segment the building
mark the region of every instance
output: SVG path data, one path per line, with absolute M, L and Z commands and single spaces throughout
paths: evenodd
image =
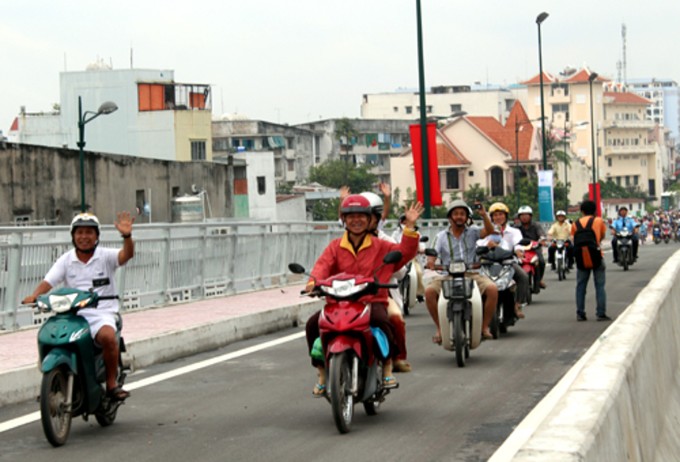
M 110 101 L 118 107 L 116 111 L 86 124 L 84 134 L 85 148 L 90 151 L 125 155 L 153 159 L 177 161 L 212 160 L 211 123 L 211 97 L 210 86 L 206 84 L 176 83 L 172 70 L 112 69 L 100 62 L 85 71 L 60 73 L 60 103 L 51 114 L 32 114 L 23 109 L 15 121 L 9 134 L 12 140 L 19 143 L 74 149 L 78 148 L 79 99 L 82 99 L 82 113 L 85 120 L 96 113 L 101 104 Z
M 655 122 L 669 129 L 675 145 L 680 144 L 680 89 L 675 81 L 668 79 L 643 78 L 639 79 L 629 79 L 626 83 L 627 89 L 651 101 L 651 105 L 647 107 L 647 119 Z
M 329 160 L 344 159 L 358 165 L 369 165 L 372 173 L 378 176 L 379 180 L 385 182 L 390 182 L 390 160 L 399 155 L 410 145 L 409 126 L 414 122 L 410 120 L 388 119 L 329 119 L 296 125 L 296 127 L 314 132 L 315 141 L 315 165 Z
M 310 167 L 314 164 L 316 156 L 315 151 L 316 146 L 314 133 L 306 129 L 257 120 L 253 120 L 241 115 L 234 114 L 222 116 L 219 120 L 213 120 L 212 125 L 213 155 L 215 159 L 227 156 L 231 153 L 268 152 L 273 153 L 275 180 L 277 185 L 305 183 L 309 176 Z
M 433 86 L 426 94 L 426 112 L 428 117 L 446 118 L 454 114 L 464 112 L 469 115 L 480 116 L 491 116 L 504 123 L 515 101 L 523 99 L 524 88 L 515 87 L 511 89 L 498 86 L 474 84 L 476 85 L 463 85 Z M 420 118 L 420 103 L 418 90 L 398 90 L 390 93 L 363 94 L 361 108 L 361 117 L 365 119 L 402 119 L 416 121 Z

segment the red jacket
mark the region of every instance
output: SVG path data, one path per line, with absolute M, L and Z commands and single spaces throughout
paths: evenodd
M 401 242 L 397 244 L 382 240 L 370 234 L 366 236 L 361 246 L 356 254 L 348 238 L 348 234 L 346 230 L 343 237 L 333 240 L 326 248 L 317 261 L 311 272 L 312 276 L 318 280 L 325 279 L 335 274 L 346 273 L 372 277 L 375 271 L 382 263 L 384 257 L 387 253 L 397 250 L 402 253 L 402 260 L 396 264 L 384 265 L 377 274 L 380 283 L 387 283 L 393 273 L 397 271 L 416 256 L 419 243 L 419 236 L 417 232 L 405 228 Z M 378 302 L 387 302 L 388 298 L 387 289 L 381 289 L 372 300 Z

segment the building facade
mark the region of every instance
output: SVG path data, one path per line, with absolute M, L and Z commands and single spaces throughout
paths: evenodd
M 79 97 L 82 102 L 82 112 L 84 120 L 95 114 L 103 102 L 114 102 L 118 109 L 112 113 L 86 124 L 84 132 L 85 149 L 95 152 L 118 154 L 153 159 L 179 161 L 212 160 L 211 123 L 211 97 L 210 86 L 206 84 L 183 84 L 174 81 L 174 70 L 111 69 L 100 65 L 85 71 L 60 73 L 60 104 L 53 114 L 32 114 L 22 110 L 15 122 L 9 134 L 12 141 L 28 144 L 76 149 L 79 138 Z
M 655 122 L 669 129 L 676 145 L 680 143 L 680 89 L 675 81 L 669 79 L 665 79 L 645 78 L 647 79 L 629 79 L 626 83 L 628 89 L 633 92 L 651 101 L 651 105 L 647 107 L 647 119 Z

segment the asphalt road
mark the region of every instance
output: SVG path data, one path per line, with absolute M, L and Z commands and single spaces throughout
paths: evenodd
M 590 282 L 587 309 L 590 321 L 576 323 L 574 298 L 575 274 L 569 274 L 567 281 L 559 282 L 555 273 L 546 274 L 548 286 L 525 311 L 528 316 L 499 341 L 485 341 L 472 354 L 465 369 L 456 367 L 454 355 L 431 343 L 434 326 L 422 305 L 407 318 L 409 358 L 415 371 L 398 376 L 402 387 L 390 394 L 377 416 L 367 417 L 358 404 L 352 432 L 342 436 L 336 431 L 327 401 L 310 396 L 316 375 L 309 365 L 303 337 L 233 359 L 222 360 L 216 364 L 146 386 L 136 388 L 113 426 L 101 429 L 95 421 L 74 420 L 68 443 L 56 450 L 47 443 L 38 420 L 0 434 L 0 461 L 29 460 L 34 462 L 59 460 L 136 461 L 306 461 L 327 460 L 360 461 L 486 461 L 517 425 L 610 324 L 594 321 L 594 287 Z M 608 314 L 616 317 L 636 296 L 672 252 L 679 248 L 677 244 L 642 246 L 638 263 L 627 272 L 609 263 L 612 254 L 607 254 Z M 140 380 L 302 331 L 298 329 L 235 344 L 220 350 L 149 368 L 129 377 L 129 385 L 142 384 Z M 38 410 L 34 401 L 0 408 L 0 424 Z

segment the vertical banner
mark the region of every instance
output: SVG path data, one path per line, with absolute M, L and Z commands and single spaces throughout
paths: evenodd
M 543 170 L 538 172 L 538 193 L 539 215 L 539 220 L 542 222 L 549 222 L 553 221 L 554 212 L 553 209 L 553 170 Z
M 602 208 L 601 195 L 600 186 L 599 182 L 595 184 L 589 182 L 589 196 L 590 200 L 594 201 L 596 205 L 596 216 L 601 217 L 602 215 Z
M 440 185 L 437 156 L 436 133 L 436 123 L 427 123 L 428 160 L 430 205 L 437 206 L 442 205 L 442 199 Z M 418 123 L 409 126 L 415 174 L 417 198 L 419 202 L 424 203 L 423 182 L 423 161 L 421 145 L 421 127 Z

